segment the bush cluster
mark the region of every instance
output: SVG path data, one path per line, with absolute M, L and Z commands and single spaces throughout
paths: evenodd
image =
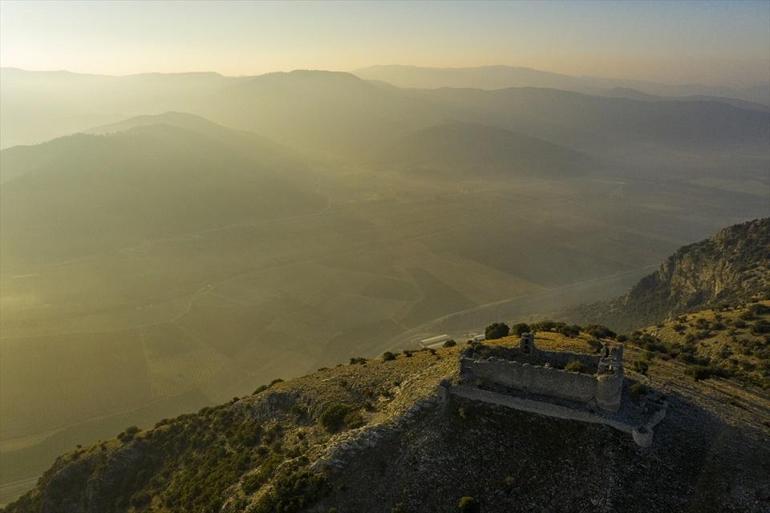
M 633 383 L 629 388 L 629 394 L 633 401 L 637 402 L 645 395 L 650 391 L 646 385 L 639 383 Z
M 498 323 L 496 322 L 486 327 L 485 332 L 485 338 L 488 340 L 493 340 L 502 338 L 508 336 L 510 329 L 508 325 L 504 323 Z
M 329 433 L 335 433 L 343 429 L 350 429 L 360 427 L 363 423 L 363 419 L 360 413 L 357 409 L 350 405 L 342 403 L 328 403 L 323 409 L 319 418 L 321 424 Z
M 566 370 L 572 372 L 584 373 L 587 372 L 587 368 L 583 363 L 578 360 L 572 360 L 563 368 Z
M 468 496 L 465 496 L 459 499 L 458 508 L 461 513 L 480 513 L 481 509 L 480 505 L 478 501 L 472 497 Z
M 513 325 L 511 329 L 511 333 L 517 336 L 521 336 L 525 333 L 531 332 L 531 329 L 529 325 L 525 323 L 518 323 Z

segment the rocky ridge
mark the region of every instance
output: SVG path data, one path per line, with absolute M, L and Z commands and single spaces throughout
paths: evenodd
M 625 295 L 610 301 L 579 307 L 566 313 L 564 317 L 579 323 L 600 323 L 621 331 L 628 331 L 657 323 L 683 313 L 729 304 L 733 305 L 770 297 L 770 218 L 763 218 L 725 228 L 710 238 L 681 248 L 664 262 L 657 271 L 643 278 Z

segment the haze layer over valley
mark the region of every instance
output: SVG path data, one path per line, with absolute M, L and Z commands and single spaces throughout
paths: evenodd
M 1 287 L 0 442 L 4 500 L 24 491 L 62 450 L 111 436 L 130 424 L 145 424 L 251 392 L 258 384 L 298 375 L 354 357 L 413 346 L 422 337 L 448 332 L 459 337 L 496 320 L 533 316 L 617 296 L 681 245 L 699 240 L 725 226 L 770 214 L 770 111 L 743 98 L 621 97 L 608 93 L 525 87 L 490 88 L 484 79 L 459 88 L 407 89 L 346 73 L 308 70 L 236 78 L 210 73 L 137 75 L 120 77 L 3 69 L 1 79 L 0 228 Z

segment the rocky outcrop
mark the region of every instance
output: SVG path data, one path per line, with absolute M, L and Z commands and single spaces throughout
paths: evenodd
M 763 218 L 725 228 L 709 239 L 683 247 L 667 259 L 657 271 L 641 279 L 626 295 L 613 300 L 580 307 L 567 313 L 565 317 L 578 323 L 600 323 L 622 331 L 629 330 L 661 322 L 676 315 L 721 304 L 735 304 L 766 297 L 770 294 L 770 218 Z

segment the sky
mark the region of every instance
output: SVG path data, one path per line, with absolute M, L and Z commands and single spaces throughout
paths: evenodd
M 698 82 L 715 85 L 747 85 L 770 81 L 770 0 L 714 2 L 709 1 L 489 2 L 222 2 L 141 1 L 137 2 L 23 1 L 1 0 L 0 5 L 0 65 L 35 70 L 62 70 L 119 75 L 146 72 L 214 71 L 228 75 L 248 75 L 292 69 L 352 70 L 374 64 L 404 64 L 441 67 L 459 67 L 497 64 L 521 66 L 576 75 L 640 79 L 672 83 Z

